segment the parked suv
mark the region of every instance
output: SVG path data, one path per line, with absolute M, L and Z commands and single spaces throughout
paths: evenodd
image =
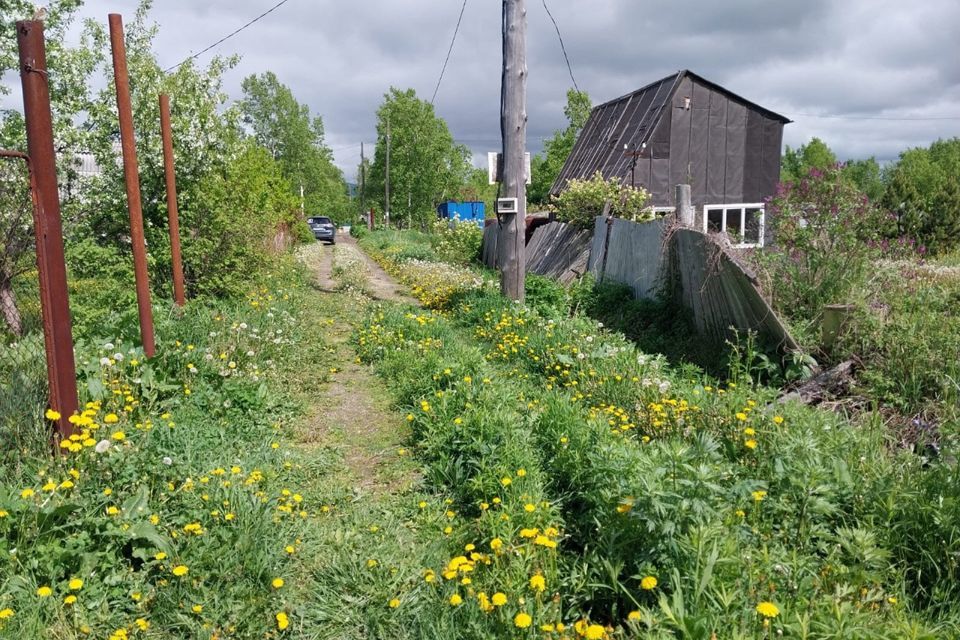
M 327 241 L 331 244 L 335 244 L 336 228 L 332 221 L 329 217 L 321 216 L 307 218 L 307 222 L 312 232 L 317 240 Z

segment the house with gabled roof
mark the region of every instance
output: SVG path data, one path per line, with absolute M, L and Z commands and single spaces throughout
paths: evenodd
M 779 179 L 783 127 L 791 120 L 748 100 L 688 70 L 682 70 L 628 94 L 594 107 L 565 164 L 551 188 L 551 195 L 558 195 L 572 178 L 588 178 L 598 171 L 606 178 L 618 177 L 625 182 L 649 190 L 654 208 L 666 209 L 673 206 L 675 184 L 689 184 L 698 225 L 705 231 L 721 231 L 737 237 L 746 246 L 763 243 L 762 202 L 774 193 Z

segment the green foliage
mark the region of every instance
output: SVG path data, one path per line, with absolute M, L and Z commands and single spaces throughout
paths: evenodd
M 883 205 L 896 216 L 898 234 L 913 238 L 932 253 L 944 252 L 960 246 L 960 165 L 960 137 L 947 140 L 939 140 L 926 149 L 918 148 L 903 152 L 897 164 L 890 171 L 888 187 L 883 199 Z
M 876 159 L 872 157 L 864 160 L 852 160 L 845 163 L 843 167 L 843 175 L 848 179 L 873 202 L 879 202 L 883 196 L 886 188 L 883 171 Z
M 589 180 L 576 179 L 570 180 L 556 202 L 558 216 L 561 220 L 580 226 L 589 228 L 593 226 L 595 218 L 601 215 L 607 202 L 611 203 L 610 211 L 613 216 L 637 222 L 643 222 L 653 220 L 655 216 L 648 208 L 650 195 L 645 189 L 632 186 L 621 182 L 620 178 L 614 177 L 606 180 L 598 170 Z
M 274 288 L 251 292 L 248 300 L 210 304 L 194 301 L 183 311 L 155 313 L 159 355 L 147 360 L 133 341 L 110 334 L 108 325 L 78 324 L 77 360 L 83 419 L 77 426 L 79 440 L 67 440 L 63 455 L 51 457 L 46 402 L 42 340 L 32 338 L 14 346 L 0 345 L 0 443 L 0 473 L 0 609 L 13 612 L 0 617 L 0 636 L 26 639 L 86 635 L 102 638 L 162 633 L 183 637 L 202 637 L 211 619 L 242 637 L 258 637 L 277 632 L 275 613 L 287 609 L 293 595 L 270 588 L 271 578 L 283 576 L 293 585 L 300 561 L 283 549 L 289 544 L 302 553 L 305 525 L 286 489 L 323 501 L 300 483 L 304 467 L 327 470 L 333 462 L 317 450 L 305 461 L 280 427 L 299 413 L 290 394 L 292 376 L 308 370 L 313 383 L 328 369 L 320 323 L 309 317 L 301 286 L 295 286 L 288 268 L 272 272 Z M 73 255 L 119 267 L 107 250 L 86 243 L 72 247 Z M 130 323 L 118 329 L 128 336 L 136 333 L 136 312 Z M 80 264 L 79 277 L 95 272 L 90 265 Z M 4 399 L 18 395 L 17 411 Z M 189 573 L 178 577 L 172 569 L 182 565 Z
M 543 206 L 549 204 L 549 191 L 560 172 L 575 143 L 576 139 L 589 117 L 591 110 L 591 102 L 588 94 L 571 88 L 567 92 L 567 103 L 563 110 L 569 125 L 563 130 L 556 131 L 553 136 L 544 142 L 544 153 L 535 155 L 531 160 L 531 183 L 527 190 L 528 203 Z
M 544 318 L 559 318 L 567 316 L 570 311 L 570 295 L 562 285 L 549 278 L 534 274 L 527 274 L 525 278 L 525 304 L 536 311 Z
M 788 144 L 781 159 L 781 182 L 798 182 L 806 177 L 811 169 L 826 171 L 834 167 L 837 163 L 837 159 L 834 153 L 821 139 L 814 137 L 808 143 L 792 149 Z
M 479 260 L 483 237 L 483 231 L 477 224 L 472 221 L 459 222 L 440 219 L 434 222 L 431 243 L 434 250 L 441 260 L 455 264 L 469 264 Z
M 241 83 L 245 98 L 238 104 L 245 122 L 252 130 L 256 141 L 267 149 L 275 160 L 281 164 L 284 177 L 289 181 L 292 193 L 298 196 L 302 187 L 306 215 L 325 215 L 342 222 L 350 217 L 351 210 L 345 182 L 341 172 L 333 163 L 332 153 L 325 143 L 323 122 L 320 116 L 311 118 L 308 106 L 299 104 L 288 87 L 279 82 L 275 74 L 269 71 L 263 74 L 247 76 Z
M 436 204 L 458 192 L 466 181 L 470 168 L 470 152 L 466 147 L 455 143 L 444 120 L 436 116 L 433 105 L 417 97 L 413 88 L 404 91 L 391 87 L 377 113 L 377 143 L 373 163 L 367 176 L 367 197 L 379 204 L 379 209 L 384 210 L 385 171 L 388 121 L 390 128 L 390 223 L 418 227 L 425 230 L 434 218 Z
M 210 174 L 200 185 L 200 195 L 194 206 L 185 210 L 186 228 L 190 229 L 190 242 L 184 245 L 185 272 L 193 290 L 200 294 L 236 296 L 244 293 L 249 286 L 251 276 L 267 269 L 272 263 L 272 257 L 285 249 L 283 237 L 301 223 L 296 199 L 289 188 L 289 183 L 281 174 L 279 166 L 263 148 L 246 142 L 237 157 L 228 164 L 223 173 Z
M 609 625 L 613 632 L 653 638 L 729 636 L 739 638 L 787 637 L 836 638 L 840 628 L 850 637 L 888 638 L 949 636 L 957 631 L 956 564 L 948 560 L 960 537 L 960 512 L 947 485 L 956 481 L 955 465 L 892 451 L 880 417 L 855 425 L 828 411 L 772 404 L 776 390 L 750 385 L 748 370 L 740 383 L 721 382 L 686 369 L 676 370 L 637 350 L 623 338 L 581 317 L 546 317 L 480 287 L 438 314 L 383 307 L 372 313 L 354 341 L 359 355 L 389 381 L 414 428 L 415 453 L 424 463 L 426 485 L 451 498 L 450 510 L 465 517 L 466 538 L 481 548 L 496 536 L 513 552 L 496 557 L 496 588 L 508 594 L 526 590 L 525 581 L 538 564 L 562 610 L 562 620 Z M 556 557 L 548 562 L 516 537 L 519 527 L 556 527 L 561 533 Z M 458 611 L 470 637 L 498 637 L 498 622 L 472 606 Z M 538 599 L 531 611 L 536 624 L 555 621 L 557 612 Z M 493 590 L 485 567 L 470 573 L 475 590 Z M 761 601 L 774 602 L 779 613 L 766 624 L 756 610 Z M 432 599 L 441 606 L 456 586 L 450 583 Z M 644 576 L 657 577 L 657 585 L 648 591 L 640 583 Z M 448 287 L 441 277 L 422 286 L 427 289 Z M 940 442 L 953 456 L 955 440 Z
M 823 171 L 812 169 L 808 177 L 796 183 L 782 184 L 767 208 L 776 244 L 769 250 L 753 254 L 767 273 L 767 290 L 772 297 L 774 307 L 792 321 L 794 327 L 805 333 L 815 331 L 825 305 L 846 302 L 846 297 L 862 285 L 878 252 L 876 248 L 882 229 L 884 218 L 870 202 L 843 177 L 840 169 L 835 166 Z

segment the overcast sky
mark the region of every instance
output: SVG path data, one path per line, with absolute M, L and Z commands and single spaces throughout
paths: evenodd
M 881 160 L 894 159 L 901 150 L 960 134 L 960 1 L 946 0 L 546 0 L 561 30 L 577 84 L 598 104 L 631 91 L 684 67 L 795 121 L 785 127 L 785 144 L 795 146 L 818 135 L 844 159 L 874 156 Z M 389 86 L 414 88 L 421 98 L 431 98 L 461 6 L 460 0 L 290 0 L 271 14 L 199 59 L 203 64 L 213 53 L 242 55 L 241 63 L 227 77 L 226 88 L 237 98 L 242 77 L 270 70 L 325 122 L 327 142 L 350 180 L 360 157 L 359 141 L 373 142 L 376 110 Z M 455 137 L 479 154 L 499 148 L 500 1 L 469 0 L 435 106 Z M 277 0 L 156 0 L 151 15 L 161 28 L 154 46 L 165 68 L 202 49 L 272 6 Z M 566 125 L 562 110 L 571 83 L 556 34 L 540 0 L 528 0 L 528 147 L 536 153 L 553 131 Z M 132 15 L 136 3 L 130 0 L 86 0 L 80 15 L 105 21 L 109 11 Z

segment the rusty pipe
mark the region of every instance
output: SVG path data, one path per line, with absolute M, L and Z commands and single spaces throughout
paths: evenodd
M 161 130 L 163 149 L 167 207 L 168 211 L 168 223 L 170 239 L 174 295 L 175 303 L 182 308 L 185 304 L 184 280 L 180 240 L 175 168 L 170 114 L 169 97 L 165 94 L 161 94 L 159 98 Z
M 42 319 L 51 408 L 61 415 L 57 423 L 57 438 L 68 438 L 75 432 L 68 418 L 78 411 L 78 401 L 73 344 L 56 167 L 49 89 L 46 68 L 45 46 L 42 21 L 21 21 L 16 23 L 28 152 L 7 152 L 5 157 L 17 157 L 27 161 L 31 188 Z
M 123 162 L 131 236 L 141 337 L 144 352 L 147 357 L 153 357 L 155 353 L 154 333 L 146 255 L 146 246 L 143 222 L 135 139 L 122 19 L 121 14 L 109 14 L 108 18 L 116 89 Z

